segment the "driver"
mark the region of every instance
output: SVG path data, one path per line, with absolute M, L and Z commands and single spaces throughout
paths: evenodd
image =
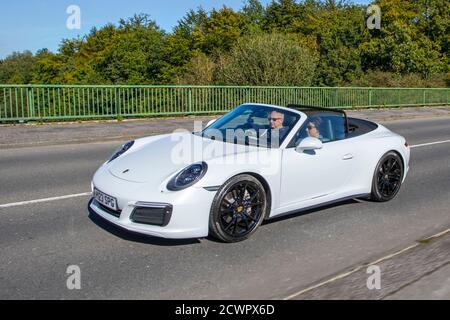
M 269 122 L 272 130 L 279 129 L 283 128 L 284 122 L 284 114 L 280 112 L 274 111 L 269 115 L 268 120 Z
M 269 138 L 270 139 L 272 144 L 277 141 L 279 145 L 280 143 L 283 138 L 288 132 L 289 128 L 284 125 L 285 120 L 285 116 L 284 113 L 277 111 L 273 111 L 268 115 L 268 120 L 270 124 L 270 129 L 268 130 Z

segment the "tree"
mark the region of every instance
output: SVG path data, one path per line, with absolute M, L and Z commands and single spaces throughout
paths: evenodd
M 242 9 L 241 12 L 243 18 L 244 28 L 244 33 L 249 34 L 257 33 L 262 31 L 262 25 L 266 12 L 264 7 L 259 0 L 246 0 Z
M 220 60 L 218 75 L 218 79 L 221 83 L 236 85 L 277 86 L 309 86 L 312 82 L 317 62 L 317 55 L 300 43 L 293 37 L 286 35 L 277 33 L 254 36 L 247 36 L 240 38 L 231 50 L 229 54 L 223 55 Z
M 30 51 L 21 52 L 15 52 L 3 60 L 0 60 L 0 83 L 9 84 L 29 84 L 32 80 L 33 74 L 35 70 L 35 58 Z
M 367 34 L 363 12 L 359 6 L 337 4 L 332 1 L 324 6 L 320 11 L 316 13 L 315 19 L 311 21 L 309 25 L 312 33 L 316 38 L 317 44 L 320 54 L 320 59 L 314 84 L 322 86 L 339 86 L 358 78 L 362 73 L 362 69 L 360 53 L 360 45 L 364 40 Z
M 33 75 L 32 83 L 37 84 L 65 84 L 64 79 L 61 75 L 61 71 L 63 64 L 63 62 L 60 56 L 51 52 L 47 49 L 42 49 L 36 53 L 36 70 Z
M 122 20 L 118 30 L 118 34 L 110 48 L 105 54 L 103 62 L 103 69 L 104 77 L 112 83 L 125 84 L 156 84 L 161 82 L 161 70 L 163 66 L 163 48 L 164 32 L 159 29 L 155 22 L 150 20 L 147 15 L 139 15 L 127 20 Z
M 450 51 L 450 12 L 448 0 L 417 0 L 415 4 L 418 12 L 416 21 L 419 31 L 432 41 L 441 47 L 442 52 L 448 56 Z
M 200 52 L 192 58 L 187 66 L 186 70 L 182 76 L 178 78 L 178 83 L 185 85 L 214 85 L 214 78 L 216 70 L 216 65 L 214 61 L 210 57 L 205 54 Z
M 206 53 L 212 53 L 218 51 L 228 51 L 241 35 L 244 21 L 242 16 L 231 9 L 224 6 L 221 10 L 213 10 L 206 24 L 206 28 L 205 41 L 203 51 Z
M 274 31 L 281 32 L 289 33 L 293 33 L 297 32 L 299 28 L 302 23 L 303 14 L 301 5 L 297 4 L 295 0 L 281 0 L 277 1 L 272 1 L 266 9 L 265 15 L 263 21 L 264 29 L 270 32 Z
M 423 1 L 412 2 L 404 0 L 383 0 L 378 2 L 383 13 L 382 27 L 380 31 L 372 35 L 368 40 L 361 44 L 363 64 L 366 70 L 378 70 L 402 74 L 411 73 L 418 73 L 425 77 L 435 74 L 448 71 L 448 52 L 441 50 L 447 46 L 441 31 L 447 28 L 438 23 L 441 27 L 432 27 L 433 23 L 428 20 L 431 15 L 444 14 L 445 10 L 433 9 L 433 5 L 440 2 L 427 2 L 425 6 Z M 436 15 L 435 20 L 439 20 Z
M 271 85 L 293 83 L 307 83 L 320 86 L 341 86 L 366 83 L 407 86 L 449 83 L 450 67 L 450 13 L 447 0 L 376 0 L 375 4 L 380 5 L 382 14 L 381 30 L 369 30 L 366 26 L 366 6 L 354 4 L 348 0 L 274 0 L 265 6 L 258 0 L 244 0 L 242 8 L 237 11 L 225 6 L 208 12 L 200 7 L 195 10 L 189 10 L 170 33 L 161 30 L 148 14 L 138 14 L 126 19 L 121 19 L 117 25 L 108 24 L 98 29 L 94 28 L 84 37 L 63 40 L 57 52 L 53 53 L 45 49 L 38 51 L 34 56 L 30 52 L 16 53 L 0 61 L 0 83 L 74 84 L 172 84 L 177 82 L 201 84 L 218 83 L 254 83 Z M 308 73 L 308 79 L 299 79 L 277 68 L 284 63 L 292 70 L 315 66 L 314 73 Z M 276 37 L 288 47 L 284 49 L 271 41 Z M 292 53 L 302 49 L 300 63 Z M 264 44 L 275 50 L 276 61 Z M 245 76 L 239 67 L 243 67 L 250 76 Z M 312 57 L 309 65 L 302 57 Z M 274 70 L 269 70 L 268 63 L 274 63 Z M 254 58 L 259 64 L 251 63 Z M 293 61 L 286 61 L 287 55 Z
M 201 7 L 200 7 L 195 11 L 191 9 L 182 19 L 178 21 L 178 24 L 173 31 L 177 32 L 178 31 L 183 32 L 186 37 L 191 37 L 197 27 L 203 32 L 205 32 L 205 26 L 208 19 L 208 15 L 206 11 Z
M 177 78 L 186 71 L 189 62 L 195 54 L 200 51 L 192 49 L 192 42 L 181 29 L 176 29 L 174 32 L 166 37 L 162 47 L 164 61 L 161 70 L 161 78 L 164 83 L 173 83 L 173 80 Z

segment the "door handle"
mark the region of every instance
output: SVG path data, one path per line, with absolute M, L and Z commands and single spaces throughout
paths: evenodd
M 344 155 L 342 159 L 343 160 L 350 160 L 354 158 L 353 154 L 349 154 L 351 153 Z

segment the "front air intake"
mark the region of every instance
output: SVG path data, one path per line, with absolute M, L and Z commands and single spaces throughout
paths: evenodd
M 155 203 L 147 203 L 139 202 L 134 209 L 130 217 L 131 221 L 135 223 L 159 226 L 163 227 L 167 226 L 171 218 L 173 208 L 171 204 Z

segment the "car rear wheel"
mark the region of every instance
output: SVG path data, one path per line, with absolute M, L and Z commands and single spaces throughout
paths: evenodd
M 398 193 L 400 189 L 402 183 L 404 171 L 403 164 L 401 157 L 395 152 L 389 152 L 382 157 L 377 166 L 374 174 L 372 187 L 371 200 L 379 202 L 386 202 L 392 200 Z
M 265 218 L 267 207 L 267 196 L 264 188 L 260 181 L 253 176 L 244 174 L 232 178 L 223 185 L 218 192 L 213 202 L 210 215 L 210 234 L 214 237 L 222 241 L 231 243 L 242 241 L 250 237 L 257 229 Z

